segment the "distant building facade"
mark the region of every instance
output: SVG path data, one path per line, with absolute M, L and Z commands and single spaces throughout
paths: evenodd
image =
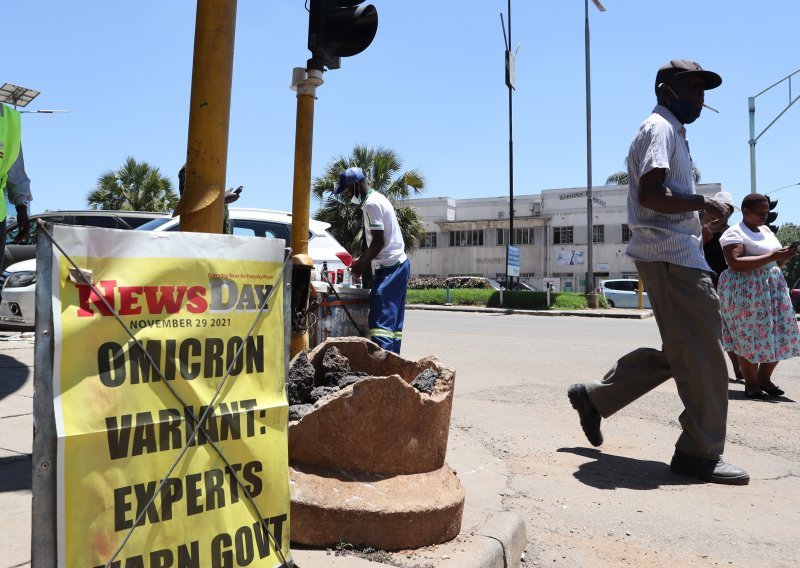
M 504 279 L 506 271 L 506 246 L 509 242 L 509 197 L 462 199 L 435 197 L 405 200 L 402 205 L 414 207 L 425 227 L 425 236 L 410 255 L 412 277 L 440 277 L 470 275 Z M 557 278 L 561 290 L 583 291 L 585 287 L 588 240 L 587 223 L 587 188 L 545 189 L 539 194 L 514 196 L 514 244 L 520 251 L 520 279 L 544 290 L 543 278 Z M 595 283 L 602 279 L 636 277 L 635 264 L 625 253 L 630 237 L 630 230 L 627 224 L 627 185 L 593 187 L 593 258 Z M 713 195 L 722 190 L 720 184 L 698 184 L 697 192 L 704 195 Z

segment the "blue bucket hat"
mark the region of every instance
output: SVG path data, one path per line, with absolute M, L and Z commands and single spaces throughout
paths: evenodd
M 357 182 L 363 181 L 365 179 L 365 175 L 362 169 L 358 167 L 352 167 L 347 169 L 340 174 L 339 184 L 335 189 L 333 193 L 337 195 L 342 193 L 347 187 Z

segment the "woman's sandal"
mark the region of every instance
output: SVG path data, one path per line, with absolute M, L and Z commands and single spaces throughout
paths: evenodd
M 771 397 L 777 397 L 782 396 L 786 393 L 785 392 L 777 386 L 773 386 L 769 388 L 763 388 L 763 390 L 766 394 L 767 395 Z
M 745 398 L 755 400 L 763 400 L 769 397 L 768 396 L 768 395 L 760 390 L 757 392 L 753 393 L 749 393 L 745 390 L 744 393 Z

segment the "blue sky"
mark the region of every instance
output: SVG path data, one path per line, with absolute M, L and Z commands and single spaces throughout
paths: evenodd
M 23 144 L 34 193 L 33 211 L 85 207 L 85 198 L 102 172 L 120 167 L 128 155 L 149 162 L 176 181 L 178 168 L 185 161 L 196 3 L 185 0 L 139 0 L 135 2 L 28 0 L 4 6 L 5 55 L 0 80 L 42 91 L 29 109 L 70 109 L 70 114 L 23 115 Z M 316 102 L 312 175 L 320 175 L 328 161 L 360 144 L 393 148 L 403 158 L 405 167 L 421 169 L 427 180 L 426 196 L 475 197 L 508 195 L 508 96 L 504 81 L 503 42 L 499 13 L 507 10 L 507 0 L 460 1 L 456 0 L 373 0 L 381 19 L 375 41 L 363 54 L 342 60 L 342 69 L 326 73 Z M 800 2 L 775 0 L 759 4 L 721 0 L 674 0 L 670 2 L 603 0 L 608 11 L 600 14 L 590 2 L 594 186 L 621 168 L 634 130 L 654 106 L 653 81 L 658 66 L 673 58 L 690 58 L 723 76 L 723 86 L 707 93 L 706 102 L 721 113 L 705 112 L 688 130 L 693 156 L 707 182 L 719 182 L 740 201 L 750 187 L 747 99 L 800 68 L 799 43 Z M 512 43 L 522 43 L 517 60 L 517 90 L 514 97 L 515 194 L 538 193 L 541 189 L 586 186 L 584 23 L 583 0 L 512 1 Z M 307 18 L 303 0 L 239 0 L 238 7 L 227 178 L 229 186 L 245 185 L 241 206 L 291 210 L 296 99 L 289 87 L 293 67 L 303 67 L 309 55 L 306 48 Z M 757 145 L 758 188 L 761 193 L 800 181 L 799 150 L 800 102 L 767 130 Z M 790 102 L 786 83 L 757 98 L 756 129 L 760 133 Z M 800 223 L 800 184 L 778 191 L 780 222 Z M 800 73 L 792 82 L 792 96 L 800 95 Z

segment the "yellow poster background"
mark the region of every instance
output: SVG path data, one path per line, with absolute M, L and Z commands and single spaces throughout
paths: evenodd
M 279 558 L 263 531 L 257 514 L 233 479 L 232 470 L 243 480 L 267 526 L 279 540 L 283 555 L 289 559 L 289 507 L 283 294 L 279 288 L 271 297 L 268 310 L 260 317 L 249 342 L 244 340 L 257 315 L 258 300 L 266 285 L 281 285 L 282 247 L 274 247 L 271 261 L 149 257 L 139 258 L 73 257 L 80 268 L 91 271 L 94 283 L 110 300 L 128 330 L 145 345 L 168 380 L 158 378 L 118 321 L 84 296 L 69 276 L 70 264 L 61 256 L 53 267 L 59 278 L 54 305 L 60 363 L 55 366 L 54 392 L 59 443 L 59 558 L 66 567 L 104 566 L 126 537 L 134 520 L 164 476 L 169 481 L 117 557 L 118 566 L 280 566 Z M 244 341 L 243 358 L 226 382 L 206 425 L 229 464 L 224 461 L 201 434 L 169 475 L 193 429 L 187 406 L 198 418 L 212 399 L 238 347 Z M 211 282 L 218 283 L 218 299 L 224 309 L 214 311 Z M 168 391 L 167 382 L 183 402 Z

